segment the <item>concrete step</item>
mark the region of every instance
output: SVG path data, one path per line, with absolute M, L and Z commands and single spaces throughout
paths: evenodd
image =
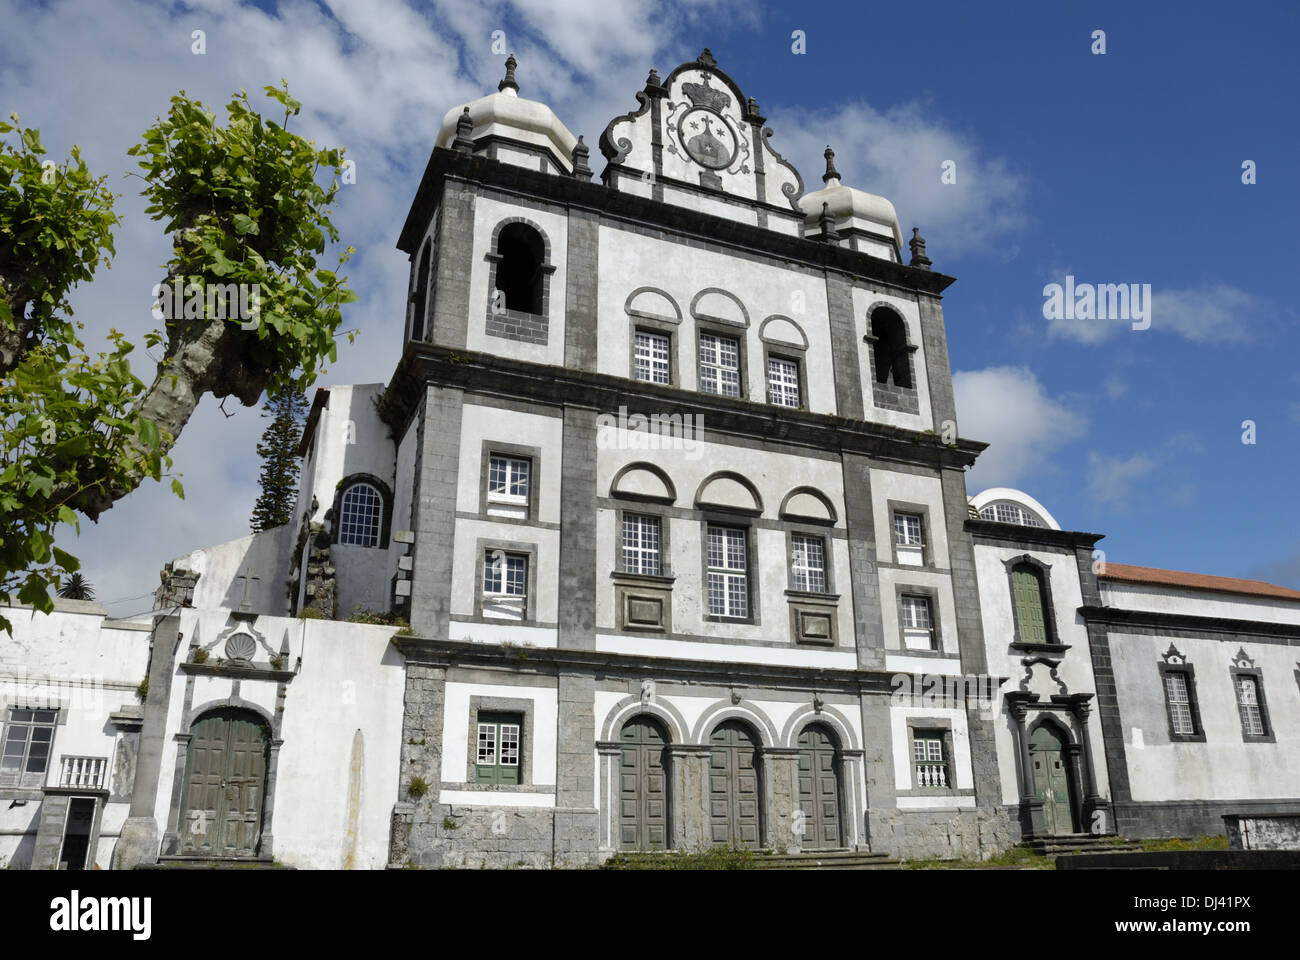
M 791 854 L 760 851 L 754 853 L 751 868 L 775 870 L 800 869 L 899 869 L 902 862 L 885 854 L 850 850 L 832 850 Z M 680 866 L 683 859 L 689 859 L 691 855 L 674 852 L 659 852 L 638 854 L 617 854 L 604 863 L 603 869 L 672 869 Z
M 1032 838 L 1022 843 L 1022 846 L 1040 855 L 1047 856 L 1076 853 L 1114 853 L 1133 852 L 1141 849 L 1141 842 L 1111 835 L 1068 834 Z

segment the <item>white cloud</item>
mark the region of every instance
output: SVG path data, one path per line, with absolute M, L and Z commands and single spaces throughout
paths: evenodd
M 1114 317 L 1085 319 L 1060 317 L 1049 320 L 1049 335 L 1090 345 L 1106 342 L 1118 334 L 1147 337 L 1153 332 L 1172 333 L 1194 342 L 1214 342 L 1245 341 L 1253 339 L 1266 304 L 1253 294 L 1225 284 L 1167 291 L 1152 287 L 1148 330 L 1133 330 L 1134 320 Z M 1075 283 L 1109 283 L 1113 280 L 1076 277 Z M 1050 282 L 1064 284 L 1065 273 Z
M 1157 462 L 1145 454 L 1136 454 L 1127 458 L 1105 456 L 1094 451 L 1088 455 L 1088 493 L 1094 500 L 1115 505 L 1131 504 L 1134 496 L 1134 484 L 1153 473 Z
M 1003 157 L 986 155 L 974 139 L 937 121 L 926 104 L 908 103 L 881 110 L 860 101 L 835 110 L 808 111 L 783 108 L 770 111 L 774 147 L 799 168 L 809 192 L 821 188 L 825 164 L 822 154 L 828 142 L 835 151 L 835 162 L 845 185 L 882 196 L 893 202 L 906 238 L 914 225 L 928 241 L 928 252 L 940 270 L 945 259 L 973 251 L 998 250 L 1025 222 L 1026 181 Z M 941 183 L 942 164 L 950 160 L 955 163 L 956 183 Z
M 989 443 L 989 447 L 977 460 L 968 477 L 968 489 L 973 492 L 992 486 L 1016 486 L 1026 477 L 1044 468 L 1053 454 L 1086 430 L 1086 419 L 1065 404 L 1048 396 L 1034 374 L 1025 367 L 1007 367 L 953 372 L 953 382 L 961 436 Z

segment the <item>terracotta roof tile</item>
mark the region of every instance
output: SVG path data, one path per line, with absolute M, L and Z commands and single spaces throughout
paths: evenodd
M 1106 562 L 1105 572 L 1099 575 L 1100 579 L 1121 582 L 1142 583 L 1259 596 L 1265 596 L 1291 600 L 1300 600 L 1300 591 L 1255 580 L 1239 579 Z

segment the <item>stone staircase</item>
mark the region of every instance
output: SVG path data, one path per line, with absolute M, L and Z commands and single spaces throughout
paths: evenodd
M 772 870 L 811 869 L 817 870 L 840 869 L 864 870 L 877 869 L 899 869 L 902 862 L 883 853 L 847 850 L 833 850 L 820 852 L 780 853 L 765 851 L 755 852 L 743 868 Z M 693 855 L 670 852 L 656 853 L 616 854 L 602 865 L 602 869 L 615 870 L 640 869 L 715 869 L 702 860 L 696 867 Z
M 1143 851 L 1140 841 L 1123 838 L 1113 835 L 1075 834 L 1063 834 L 1044 837 L 1036 837 L 1025 841 L 1020 845 L 1041 856 L 1052 857 L 1082 853 L 1133 853 Z

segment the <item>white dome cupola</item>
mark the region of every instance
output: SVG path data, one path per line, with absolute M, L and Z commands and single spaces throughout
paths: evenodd
M 498 92 L 449 110 L 443 119 L 436 143 L 437 147 L 450 148 L 543 172 L 591 177 L 586 163 L 587 147 L 575 137 L 546 104 L 519 97 L 519 85 L 515 77 L 516 59 L 511 54 L 506 61 L 506 74 L 498 85 Z
M 829 238 L 857 251 L 883 259 L 900 262 L 903 240 L 898 218 L 892 203 L 885 198 L 843 185 L 839 173 L 834 164 L 834 152 L 828 145 L 825 151 L 826 171 L 823 177 L 824 187 L 820 190 L 804 194 L 798 201 L 805 217 L 804 237 L 818 239 Z

